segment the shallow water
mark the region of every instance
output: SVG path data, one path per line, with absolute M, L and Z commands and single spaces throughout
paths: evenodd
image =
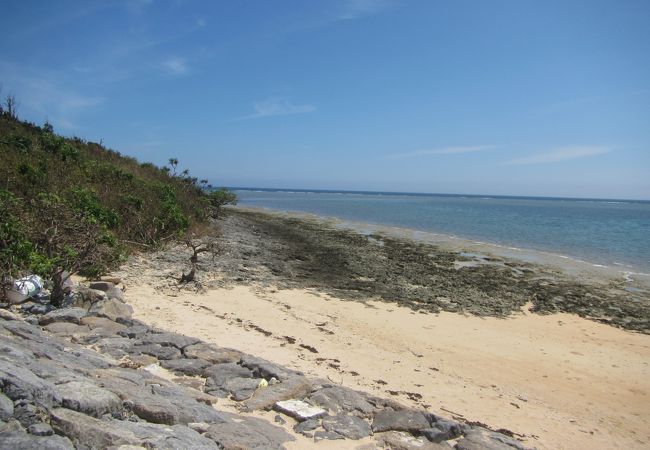
M 371 193 L 257 190 L 236 189 L 241 205 L 267 208 L 282 211 L 296 211 L 360 222 L 408 228 L 427 232 L 440 233 L 501 245 L 550 252 L 599 265 L 613 266 L 625 270 L 650 271 L 650 201 L 626 201 L 547 198 Z

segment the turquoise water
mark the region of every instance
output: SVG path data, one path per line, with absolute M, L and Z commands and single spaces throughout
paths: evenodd
M 295 211 L 381 225 L 395 226 L 430 232 L 442 233 L 464 238 L 502 245 L 550 252 L 609 266 L 617 265 L 647 272 L 650 268 L 650 201 L 564 199 L 549 198 L 378 193 L 370 192 L 292 191 L 235 189 L 241 205 L 260 207 L 283 211 Z

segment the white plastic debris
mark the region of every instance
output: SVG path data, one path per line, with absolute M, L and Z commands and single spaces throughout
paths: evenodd
M 326 415 L 327 411 L 321 408 L 313 406 L 301 400 L 287 400 L 285 401 L 280 401 L 275 403 L 275 409 L 300 421 L 302 421 L 314 418 L 318 418 Z
M 12 304 L 20 303 L 39 293 L 43 288 L 43 281 L 41 277 L 37 275 L 29 275 L 31 276 L 24 277 L 14 281 L 12 287 L 6 291 L 7 298 Z

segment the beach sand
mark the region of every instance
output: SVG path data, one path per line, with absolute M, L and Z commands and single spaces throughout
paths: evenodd
M 493 428 L 506 428 L 522 438 L 527 445 L 543 449 L 646 448 L 650 447 L 650 336 L 623 330 L 567 314 L 538 315 L 523 311 L 507 319 L 474 317 L 451 313 L 423 314 L 393 303 L 341 300 L 313 290 L 260 288 L 254 285 L 212 290 L 202 293 L 159 291 L 140 273 L 127 271 L 120 273 L 127 285 L 126 299 L 135 308 L 135 317 L 156 326 L 250 353 L 304 372 L 313 377 L 327 378 L 343 385 L 394 399 L 411 406 L 422 407 L 443 416 L 481 422 Z M 308 441 L 301 439 L 292 448 L 304 448 Z M 334 443 L 312 444 L 324 449 Z

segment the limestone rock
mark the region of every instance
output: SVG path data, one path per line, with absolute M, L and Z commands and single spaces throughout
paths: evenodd
M 357 440 L 368 436 L 372 434 L 370 425 L 364 420 L 358 417 L 349 415 L 339 415 L 326 417 L 322 420 L 322 425 L 325 430 L 337 433 L 349 439 Z
M 117 395 L 107 390 L 100 388 L 93 384 L 84 381 L 78 382 L 72 382 L 64 384 L 58 386 L 58 390 L 61 396 L 63 407 L 87 414 L 96 417 L 100 417 L 105 414 L 115 412 L 121 408 L 122 402 Z
M 374 432 L 393 431 L 420 432 L 420 430 L 429 428 L 430 424 L 422 412 L 405 409 L 396 411 L 390 410 L 383 410 L 376 413 L 373 420 L 372 429 Z
M 55 322 L 70 322 L 75 324 L 79 324 L 82 318 L 88 315 L 87 311 L 81 308 L 76 307 L 67 308 L 59 309 L 52 311 L 40 317 L 39 322 L 40 325 L 46 325 Z

